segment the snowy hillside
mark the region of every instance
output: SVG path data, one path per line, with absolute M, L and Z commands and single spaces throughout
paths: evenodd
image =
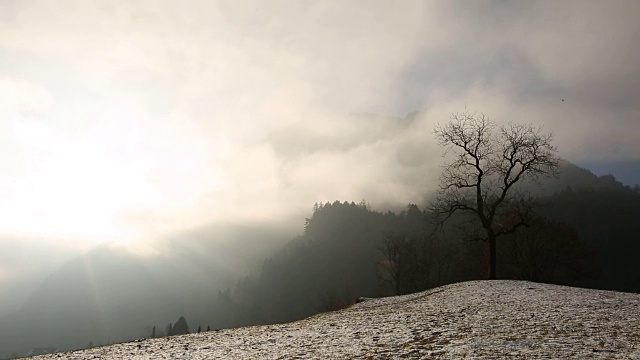
M 496 357 L 543 358 L 611 358 L 640 359 L 640 294 L 592 290 L 518 281 L 474 281 L 450 285 L 411 295 L 368 300 L 341 311 L 321 314 L 304 320 L 286 324 L 240 328 L 166 338 L 141 340 L 133 342 L 61 354 L 41 356 L 36 359 L 309 359 L 348 358 L 352 359 Z

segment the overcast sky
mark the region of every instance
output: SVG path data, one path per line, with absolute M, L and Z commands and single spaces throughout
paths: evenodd
M 98 242 L 143 240 L 214 221 L 269 221 L 309 213 L 314 201 L 365 200 L 381 206 L 418 202 L 433 188 L 441 160 L 433 142 L 432 127 L 465 107 L 482 112 L 497 121 L 533 122 L 554 133 L 560 156 L 580 164 L 640 161 L 640 2 L 636 1 L 258 1 L 5 1 L 0 1 L 0 286 L 16 279 L 26 271 L 22 258 L 88 248 Z M 417 109 L 424 114 L 413 121 L 350 115 L 368 113 L 400 118 Z

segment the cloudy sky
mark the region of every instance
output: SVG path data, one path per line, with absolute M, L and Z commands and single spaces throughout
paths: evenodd
M 418 202 L 433 188 L 441 160 L 432 135 L 433 126 L 466 106 L 499 121 L 533 122 L 554 133 L 560 156 L 607 172 L 606 163 L 638 163 L 640 159 L 640 2 L 636 1 L 245 1 L 27 1 L 0 1 L 0 285 L 24 275 L 24 259 L 84 249 L 101 242 L 132 242 L 216 221 L 270 221 L 308 214 L 314 201 L 363 200 L 382 206 Z M 423 111 L 418 118 L 400 120 L 417 109 Z

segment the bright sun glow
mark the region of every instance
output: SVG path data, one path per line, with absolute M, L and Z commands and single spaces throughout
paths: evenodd
M 163 115 L 150 114 L 150 110 L 141 103 L 113 98 L 107 107 L 94 103 L 96 118 L 58 119 L 48 117 L 51 113 L 31 105 L 23 106 L 16 100 L 17 105 L 3 110 L 10 121 L 2 124 L 6 141 L 13 150 L 13 157 L 5 162 L 5 175 L 0 177 L 0 195 L 4 201 L 0 203 L 0 233 L 5 234 L 36 236 L 44 239 L 75 238 L 85 243 L 105 242 L 126 243 L 155 236 L 161 233 L 191 226 L 201 220 L 193 209 L 197 209 L 203 189 L 215 187 L 217 183 L 216 164 L 209 159 L 211 144 L 193 123 L 189 116 L 179 110 Z M 226 142 L 219 142 L 217 146 L 224 146 Z
M 8 233 L 49 237 L 74 237 L 96 241 L 128 241 L 137 235 L 136 230 L 118 222 L 118 213 L 128 208 L 138 206 L 159 206 L 164 202 L 163 193 L 146 179 L 148 168 L 142 159 L 136 157 L 135 148 L 114 136 L 101 137 L 100 131 L 81 136 L 71 136 L 68 129 L 56 129 L 31 118 L 14 118 L 12 126 L 13 139 L 20 148 L 22 157 L 17 176 L 2 179 L 9 192 L 5 202 L 1 205 L 0 230 L 4 233 Z M 126 124 L 134 124 L 139 120 L 132 117 L 135 113 L 117 112 L 120 117 L 117 122 L 108 119 L 111 135 L 128 134 L 131 129 Z
M 203 189 L 215 188 L 219 182 L 216 162 L 209 159 L 211 142 L 206 140 L 187 115 L 178 111 L 159 117 L 149 114 L 147 109 L 140 104 L 119 102 L 115 99 L 108 109 L 82 127 L 74 127 L 72 122 L 57 123 L 43 116 L 26 116 L 14 113 L 9 124 L 4 124 L 5 135 L 13 148 L 15 157 L 7 164 L 4 176 L 0 176 L 0 196 L 4 201 L 0 203 L 0 234 L 36 237 L 45 241 L 76 243 L 84 247 L 100 243 L 106 243 L 140 247 L 135 251 L 148 252 L 141 247 L 144 241 L 170 231 L 191 227 L 203 222 L 212 212 L 200 211 Z M 221 141 L 213 143 L 224 150 L 228 143 Z

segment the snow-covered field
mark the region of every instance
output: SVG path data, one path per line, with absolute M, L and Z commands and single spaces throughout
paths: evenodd
M 634 294 L 593 290 L 517 281 L 474 281 L 450 285 L 411 295 L 368 300 L 341 311 L 321 314 L 293 323 L 232 329 L 158 339 L 149 339 L 73 352 L 35 357 L 39 359 L 376 359 L 399 358 L 458 358 L 462 357 L 483 358 L 591 358 L 640 359 L 640 294 Z

